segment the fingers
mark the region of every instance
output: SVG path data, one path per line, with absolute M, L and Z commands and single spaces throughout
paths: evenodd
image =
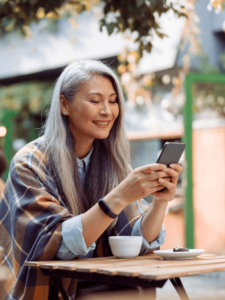
M 135 169 L 134 171 L 138 173 L 141 172 L 139 173 L 145 174 L 149 174 L 156 171 L 165 171 L 163 170 L 168 169 L 166 165 L 162 164 L 154 163 L 155 164 L 151 164 L 140 167 Z M 176 171 L 180 174 L 181 173 L 183 169 L 182 168 L 179 164 L 172 164 L 171 163 L 170 168 Z
M 167 177 L 169 178 L 170 176 L 164 172 L 162 171 L 157 171 L 159 172 L 155 172 L 150 174 L 144 174 L 142 175 L 145 180 L 150 181 L 155 180 L 159 178 L 163 178 Z
M 175 197 L 174 196 L 176 190 L 176 186 L 175 184 L 164 179 L 160 178 L 159 180 L 158 178 L 158 182 L 164 186 L 162 187 L 166 187 L 168 189 L 164 192 L 156 192 L 153 194 L 151 195 L 158 197 L 169 200 L 171 200 Z
M 171 182 L 171 177 L 170 176 L 168 177 L 163 177 L 163 179 L 169 182 Z
M 136 172 L 141 172 L 143 174 L 149 174 L 155 171 L 163 171 L 161 170 L 166 169 L 166 165 L 162 164 L 154 163 L 156 164 L 151 164 L 140 167 L 135 169 Z
M 167 167 L 163 164 L 150 164 L 152 165 L 147 165 L 136 169 L 131 172 L 130 177 L 132 178 L 131 182 L 133 182 L 131 186 L 136 186 L 136 190 L 140 190 L 140 193 L 144 195 L 141 196 L 144 197 L 148 194 L 152 194 L 154 196 L 160 197 L 164 199 L 171 200 L 174 195 L 176 190 L 176 186 L 179 176 L 182 171 L 182 167 L 177 164 L 171 164 L 171 168 Z M 167 188 L 167 192 L 158 192 L 165 187 Z M 163 181 L 159 180 L 163 178 Z
M 161 182 L 160 184 L 158 180 L 154 180 L 154 181 L 147 182 L 149 183 L 145 186 L 148 186 L 150 188 L 157 187 L 161 186 Z
M 153 188 L 151 188 L 150 194 L 154 196 L 156 194 L 160 194 L 156 192 L 164 188 L 164 186 L 163 185 L 159 185 Z M 164 194 L 163 192 L 162 194 Z
M 179 174 L 182 173 L 183 169 L 179 164 L 170 164 L 170 168 L 171 168 L 177 171 Z
M 165 169 L 162 171 L 169 175 L 171 180 L 168 180 L 168 178 L 159 178 L 158 180 L 159 184 L 161 184 L 168 189 L 167 190 L 166 192 L 161 192 L 157 191 L 151 194 L 155 197 L 163 199 L 167 201 L 170 201 L 175 198 L 174 197 L 176 189 L 176 186 L 179 175 L 182 171 L 182 167 L 180 165 L 176 164 L 172 164 L 171 163 L 170 168 Z
M 168 177 L 168 175 L 172 177 L 178 177 L 179 175 L 180 174 L 176 171 L 170 168 L 167 168 L 167 170 L 166 168 L 164 172 L 167 174 Z
M 182 167 L 176 164 L 172 164 L 173 168 L 168 168 L 164 170 L 165 173 L 171 176 L 171 180 L 173 183 L 177 183 L 178 179 L 179 176 L 182 171 Z
M 169 190 L 171 190 L 175 188 L 177 186 L 173 185 L 175 184 L 171 182 L 161 178 L 159 179 L 158 180 L 159 184 L 165 185 L 163 186 L 165 187 Z
M 174 199 L 174 198 L 170 192 L 169 195 L 167 191 L 165 192 L 157 192 L 157 191 L 151 194 L 151 195 L 155 197 L 163 199 L 167 201 L 170 201 Z

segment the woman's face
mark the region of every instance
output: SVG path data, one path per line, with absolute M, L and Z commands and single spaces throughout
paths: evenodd
M 117 100 L 117 95 L 110 80 L 107 78 L 100 75 L 97 75 L 81 86 L 80 90 L 77 92 L 73 101 L 67 101 L 64 96 L 61 96 L 61 110 L 62 114 L 67 115 L 69 123 L 70 129 L 77 142 L 92 142 L 96 139 L 103 139 L 107 138 L 115 120 L 119 113 L 119 106 Z

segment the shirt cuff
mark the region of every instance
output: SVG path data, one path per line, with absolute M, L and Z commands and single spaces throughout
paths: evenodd
M 77 256 L 82 255 L 86 255 L 90 250 L 94 250 L 96 246 L 96 243 L 94 243 L 88 247 L 87 247 L 83 237 L 83 230 L 81 216 L 83 215 L 81 214 L 65 221 L 62 224 L 62 240 L 56 256 L 60 259 L 63 260 L 68 260 L 72 259 Z
M 144 214 L 136 221 L 132 229 L 131 236 L 142 236 L 142 238 L 143 240 L 141 249 L 139 255 L 142 255 L 147 253 L 154 249 L 155 249 L 161 246 L 165 241 L 166 228 L 165 230 L 163 223 L 161 229 L 161 230 L 158 236 L 155 240 L 150 243 L 149 244 L 143 236 L 143 235 L 141 231 L 141 222 L 145 214 Z

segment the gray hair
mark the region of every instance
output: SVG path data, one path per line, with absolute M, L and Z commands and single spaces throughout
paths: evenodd
M 47 120 L 42 129 L 44 136 L 44 146 L 43 151 L 47 156 L 54 177 L 63 200 L 72 214 L 77 215 L 84 212 L 96 203 L 102 197 L 103 197 L 119 184 L 130 173 L 128 165 L 130 164 L 130 154 L 129 143 L 124 131 L 123 122 L 124 124 L 124 100 L 122 90 L 118 78 L 111 69 L 100 61 L 90 60 L 80 60 L 72 63 L 66 67 L 56 82 L 52 98 L 51 106 Z M 74 101 L 76 93 L 83 87 L 81 86 L 96 75 L 100 75 L 110 79 L 117 94 L 117 99 L 119 107 L 119 115 L 115 121 L 108 137 L 102 140 L 96 139 L 93 144 L 93 149 L 84 186 L 82 186 L 78 171 L 75 147 L 76 142 L 69 129 L 67 116 L 62 115 L 60 108 L 60 95 L 64 95 L 68 101 Z

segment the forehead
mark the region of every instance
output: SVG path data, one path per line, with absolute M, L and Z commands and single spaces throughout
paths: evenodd
M 82 92 L 98 91 L 114 93 L 116 92 L 110 79 L 101 75 L 94 75 L 92 78 L 82 85 L 80 90 L 84 91 Z

